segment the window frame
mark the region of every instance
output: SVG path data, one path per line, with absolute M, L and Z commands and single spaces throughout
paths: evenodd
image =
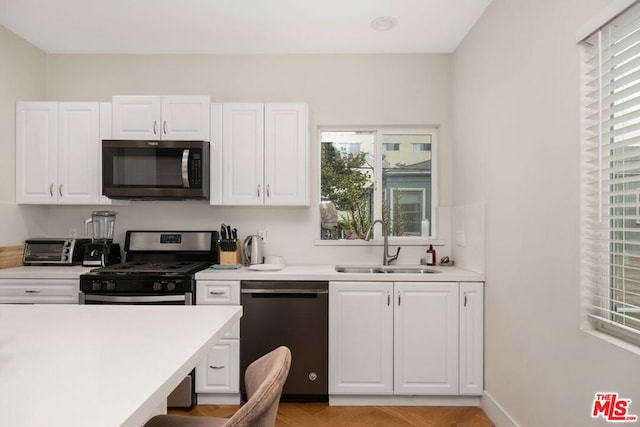
M 431 201 L 430 224 L 430 235 L 426 237 L 418 236 L 388 236 L 389 241 L 397 245 L 404 245 L 408 246 L 429 244 L 440 245 L 445 243 L 440 237 L 441 233 L 438 227 L 439 223 L 437 216 L 439 205 L 439 169 L 438 152 L 440 127 L 432 125 L 415 126 L 411 125 L 404 126 L 400 125 L 382 126 L 351 126 L 343 125 L 335 126 L 321 125 L 317 127 L 318 149 L 318 203 L 321 203 L 322 161 L 322 132 L 372 132 L 374 136 L 374 192 L 373 196 L 374 206 L 373 219 L 382 218 L 382 206 L 383 192 L 381 188 L 382 182 L 382 173 L 383 135 L 406 135 L 423 134 L 430 135 L 431 155 Z M 343 246 L 376 245 L 381 244 L 383 238 L 380 224 L 375 224 L 373 238 L 368 242 L 361 239 L 348 240 L 350 239 L 322 240 L 318 233 L 315 245 Z
M 639 75 L 638 68 L 625 68 L 629 58 L 639 58 L 622 52 L 638 55 L 637 35 L 640 31 L 640 4 L 636 4 L 579 41 L 582 98 L 581 113 L 581 168 L 580 239 L 581 263 L 580 267 L 581 283 L 582 327 L 588 331 L 596 330 L 640 350 L 640 325 L 637 320 L 632 320 L 636 326 L 632 327 L 619 320 L 626 313 L 618 308 L 622 305 L 629 305 L 639 309 L 640 305 L 617 300 L 621 290 L 623 297 L 637 294 L 618 287 L 619 283 L 626 284 L 624 272 L 621 277 L 617 270 L 628 268 L 626 262 L 616 264 L 617 258 L 636 255 L 627 252 L 619 253 L 618 245 L 638 245 L 639 240 L 634 238 L 627 239 L 618 237 L 621 232 L 623 236 L 637 230 L 629 230 L 623 221 L 629 220 L 624 212 L 629 206 L 617 199 L 630 190 L 617 188 L 623 180 L 617 174 L 628 173 L 626 168 L 617 163 L 627 158 L 626 153 L 619 155 L 618 150 L 636 146 L 628 136 L 634 131 L 629 123 L 635 118 L 622 120 L 626 108 L 633 110 L 640 106 L 640 96 L 636 96 L 640 91 L 626 93 L 623 86 L 617 81 L 626 81 L 626 76 L 630 74 L 637 79 L 629 81 L 635 85 Z M 623 102 L 628 95 L 633 103 Z M 637 204 L 640 200 L 636 197 L 636 216 L 639 208 Z M 624 32 L 616 33 L 617 28 L 623 28 Z M 625 26 L 632 22 L 631 31 Z M 611 39 L 607 38 L 607 34 L 615 36 Z M 612 47 L 615 43 L 624 47 Z M 607 56 L 610 48 L 614 53 Z M 624 58 L 619 61 L 617 54 Z M 628 36 L 635 32 L 636 36 Z

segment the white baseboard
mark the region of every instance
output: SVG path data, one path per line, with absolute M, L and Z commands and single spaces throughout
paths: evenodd
M 480 407 L 485 413 L 490 420 L 494 423 L 496 427 L 520 427 L 515 421 L 493 397 L 485 391 L 483 396 L 480 401 Z
M 389 396 L 385 395 L 378 396 L 368 395 L 334 395 L 329 395 L 329 405 L 332 406 L 480 406 L 480 396 L 413 396 L 393 395 Z
M 197 393 L 197 404 L 216 405 L 239 405 L 241 402 L 241 398 L 240 394 L 219 394 Z

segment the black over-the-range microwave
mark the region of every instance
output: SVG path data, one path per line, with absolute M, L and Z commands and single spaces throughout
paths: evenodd
M 102 193 L 107 197 L 119 199 L 146 199 L 150 200 L 171 199 L 209 199 L 209 141 L 199 141 L 102 140 Z

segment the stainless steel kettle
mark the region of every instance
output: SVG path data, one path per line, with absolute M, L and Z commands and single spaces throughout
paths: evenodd
M 264 264 L 263 247 L 263 242 L 262 238 L 258 235 L 251 235 L 246 237 L 243 243 L 243 250 L 244 264 L 247 265 Z

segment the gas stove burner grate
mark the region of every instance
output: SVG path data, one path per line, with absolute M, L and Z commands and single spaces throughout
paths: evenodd
M 197 271 L 205 268 L 210 264 L 198 262 L 169 262 L 165 263 L 161 262 L 127 262 L 125 263 L 117 264 L 101 268 L 93 271 L 100 273 L 112 273 L 120 275 L 143 273 L 156 273 L 167 274 L 188 273 Z

